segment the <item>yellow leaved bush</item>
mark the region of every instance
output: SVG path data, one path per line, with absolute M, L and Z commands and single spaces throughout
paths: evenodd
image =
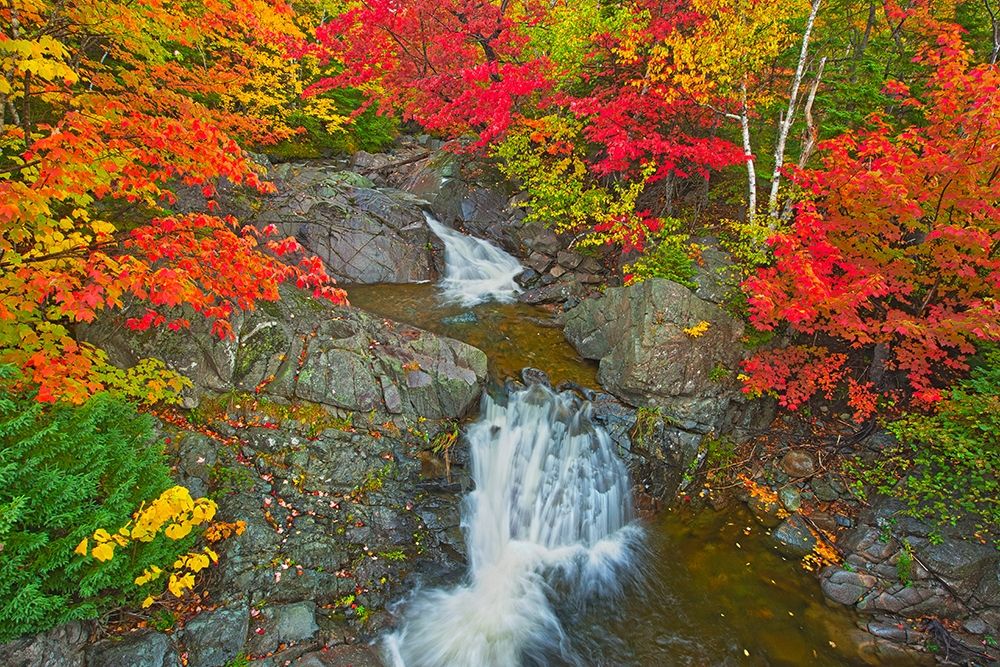
M 188 489 L 182 486 L 175 486 L 168 489 L 152 502 L 143 505 L 134 513 L 131 521 L 113 533 L 103 528 L 98 529 L 89 537 L 82 540 L 74 550 L 75 554 L 106 563 L 114 558 L 116 548 L 135 548 L 141 543 L 150 543 L 160 535 L 171 540 L 180 540 L 190 535 L 195 527 L 204 526 L 206 539 L 213 543 L 231 536 L 242 534 L 245 528 L 245 521 L 212 523 L 217 511 L 217 503 L 207 498 L 193 498 Z M 166 587 L 176 598 L 195 588 L 196 580 L 195 575 L 218 562 L 218 554 L 207 546 L 198 551 L 191 551 L 178 557 L 171 565 Z M 168 571 L 156 565 L 151 565 L 133 580 L 137 587 L 146 586 L 160 579 Z M 156 596 L 149 594 L 142 602 L 142 608 L 149 608 L 156 600 Z

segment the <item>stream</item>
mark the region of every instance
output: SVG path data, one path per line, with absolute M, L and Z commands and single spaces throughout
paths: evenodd
M 864 659 L 852 638 L 857 618 L 846 608 L 825 601 L 816 579 L 796 561 L 779 556 L 764 528 L 743 509 L 692 512 L 674 509 L 642 521 L 634 520 L 623 466 L 578 400 L 537 387 L 509 396 L 505 406 L 488 399 L 477 422 L 467 428 L 475 489 L 463 502 L 463 521 L 470 558 L 469 576 L 453 588 L 417 592 L 402 604 L 403 625 L 382 644 L 392 667 L 541 667 L 545 665 L 629 667 L 743 665 L 863 665 L 880 663 Z M 544 308 L 510 302 L 517 260 L 497 272 L 496 257 L 472 248 L 473 255 L 459 255 L 455 242 L 482 244 L 445 228 L 449 270 L 441 284 L 346 286 L 351 303 L 371 312 L 470 343 L 487 352 L 492 378 L 516 377 L 524 366 L 545 370 L 554 386 L 565 379 L 596 388 L 596 365 L 578 357 Z M 487 277 L 464 265 L 465 283 L 451 269 L 464 256 L 480 257 Z M 489 290 L 501 290 L 500 299 L 490 298 Z

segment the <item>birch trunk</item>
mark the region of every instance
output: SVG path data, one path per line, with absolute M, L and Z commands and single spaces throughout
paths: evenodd
M 750 136 L 747 100 L 747 88 L 745 78 L 741 86 L 741 108 L 739 116 L 745 158 L 747 167 L 748 185 L 748 203 L 747 222 L 752 224 L 756 218 L 757 206 L 756 175 Z
M 774 153 L 774 173 L 772 177 L 770 194 L 768 201 L 768 212 L 772 219 L 772 228 L 779 216 L 777 203 L 786 144 L 788 135 L 793 122 L 798 95 L 802 80 L 808 53 L 808 46 L 817 13 L 822 0 L 813 0 L 806 27 L 803 35 L 800 53 L 790 93 L 787 111 L 783 115 L 779 124 L 779 130 Z

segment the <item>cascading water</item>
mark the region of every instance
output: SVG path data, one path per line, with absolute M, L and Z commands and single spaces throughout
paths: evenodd
M 513 278 L 524 270 L 516 258 L 484 240 L 463 234 L 445 226 L 425 211 L 426 222 L 432 231 L 445 243 L 445 276 L 440 285 L 446 299 L 468 307 L 491 300 L 509 303 L 521 290 Z
M 560 603 L 579 604 L 620 591 L 622 574 L 634 566 L 634 554 L 642 539 L 642 529 L 634 523 L 628 475 L 606 432 L 591 421 L 589 407 L 570 393 L 558 393 L 537 384 L 509 395 L 505 406 L 486 396 L 480 420 L 468 430 L 475 489 L 463 501 L 463 523 L 469 555 L 468 582 L 453 589 L 422 592 L 406 605 L 403 626 L 385 640 L 385 653 L 393 667 L 514 667 L 521 665 L 576 664 L 570 639 L 559 619 Z

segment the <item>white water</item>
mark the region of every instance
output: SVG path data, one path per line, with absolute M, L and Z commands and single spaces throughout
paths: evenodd
M 516 258 L 484 240 L 463 234 L 443 225 L 426 211 L 425 216 L 429 228 L 445 243 L 445 256 L 446 272 L 440 286 L 447 300 L 466 306 L 471 306 L 488 301 L 511 302 L 521 290 L 513 278 L 524 270 Z
M 643 532 L 632 520 L 632 503 L 626 467 L 615 455 L 608 434 L 589 420 L 589 407 L 568 393 L 557 394 L 539 384 L 510 395 L 506 407 L 485 397 L 481 419 L 468 430 L 475 490 L 464 499 L 463 522 L 470 560 L 467 582 L 450 590 L 439 589 L 420 593 L 405 605 L 403 626 L 385 640 L 385 655 L 394 667 L 513 667 L 557 662 L 578 664 L 556 610 L 561 602 L 578 607 L 597 597 L 616 596 L 622 573 L 634 566 L 633 557 Z

